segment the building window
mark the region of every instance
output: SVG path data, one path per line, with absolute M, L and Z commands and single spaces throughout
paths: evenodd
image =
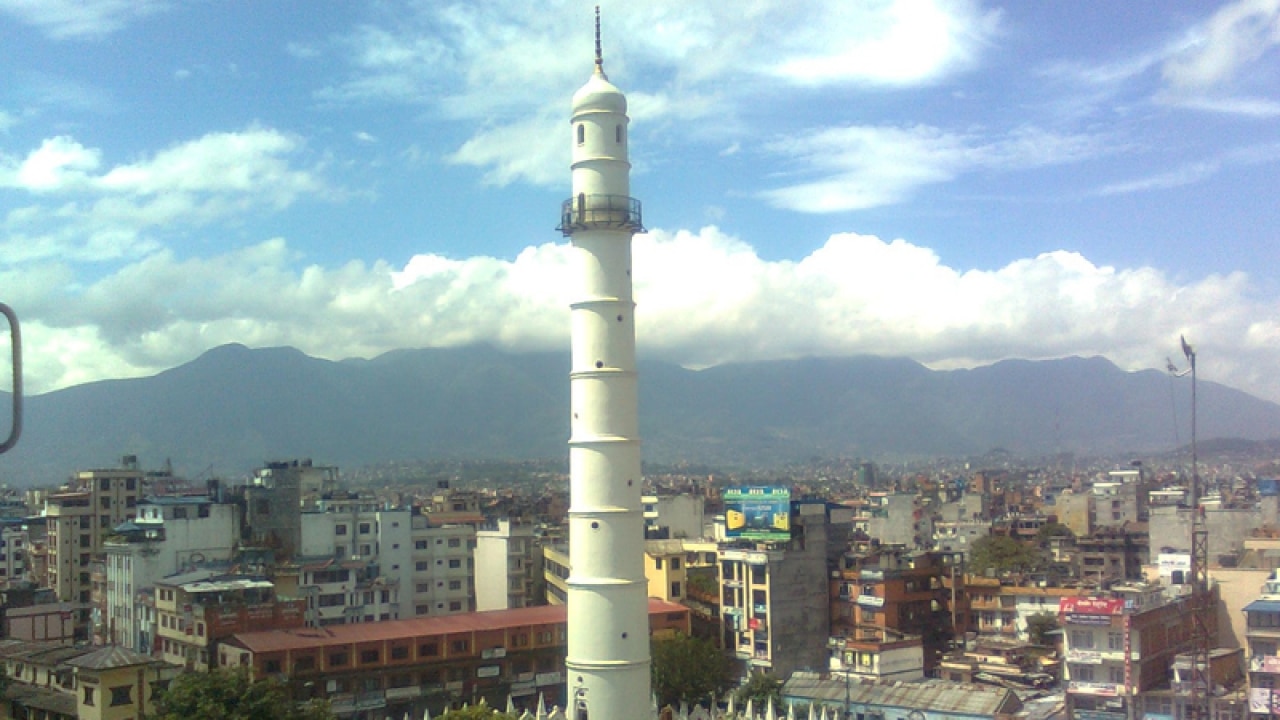
M 1124 646 L 1124 638 L 1123 633 L 1115 632 L 1108 632 L 1108 650 L 1123 650 Z
M 1125 681 L 1125 674 L 1123 666 L 1111 666 L 1108 668 L 1109 676 L 1109 682 L 1113 684 L 1123 685 Z
M 96 687 L 85 685 L 83 688 L 83 704 L 87 706 L 95 706 L 95 693 Z
M 582 145 L 585 141 L 585 127 L 582 123 L 577 126 L 577 144 Z
M 438 644 L 433 642 L 434 643 L 424 643 L 419 646 L 419 658 L 428 657 L 436 657 L 439 653 L 439 649 Z
M 374 664 L 379 662 L 379 651 L 375 648 L 370 650 L 364 650 L 361 652 L 360 659 L 361 664 Z
M 462 605 L 460 601 L 451 601 L 449 604 L 450 611 L 462 611 Z
M 449 583 L 449 590 L 461 590 L 462 584 L 460 580 L 450 580 Z
M 409 658 L 409 646 L 402 645 L 391 647 L 390 656 L 392 660 L 403 660 Z
M 415 549 L 420 550 L 428 549 L 428 541 L 424 540 L 416 540 L 415 543 Z
M 1092 631 L 1079 630 L 1072 630 L 1070 633 L 1070 646 L 1075 649 L 1090 649 L 1094 648 L 1093 635 Z
M 343 652 L 330 653 L 328 665 L 330 667 L 339 667 L 346 666 L 348 662 L 348 654 Z
M 681 582 L 677 581 L 673 581 L 671 584 L 671 598 L 677 598 L 681 597 L 681 590 L 682 592 Z
M 663 568 L 663 560 L 660 556 L 654 559 L 655 569 L 660 570 Z
M 1085 665 L 1071 665 L 1071 679 L 1076 681 L 1089 682 L 1093 682 L 1094 678 L 1093 667 Z
M 270 659 L 265 661 L 264 666 L 265 672 L 269 674 L 277 674 L 281 672 L 281 661 L 277 659 Z
M 448 567 L 452 569 L 457 569 L 461 567 L 461 563 L 459 559 L 450 559 L 448 563 Z
M 670 561 L 670 570 L 679 570 L 681 566 L 681 560 L 678 558 L 672 558 Z
M 620 125 L 615 126 L 615 142 L 620 145 L 623 141 L 623 126 L 619 124 Z
M 453 548 L 458 548 L 462 545 L 459 538 L 450 538 L 448 541 L 448 547 Z
M 468 651 L 468 640 L 454 640 L 451 644 L 451 652 L 458 653 L 464 653 Z
M 335 526 L 335 535 L 339 536 L 343 536 L 347 535 L 347 525 L 343 524 L 339 524 Z
M 425 571 L 429 570 L 430 566 L 429 561 L 419 561 L 415 563 L 415 569 L 418 571 Z
M 359 533 L 362 535 L 366 535 L 370 533 L 371 529 L 370 523 L 359 523 Z

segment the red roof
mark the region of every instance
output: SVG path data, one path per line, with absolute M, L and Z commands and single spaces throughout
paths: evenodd
M 240 633 L 233 635 L 227 642 L 257 653 L 307 649 L 349 644 L 413 638 L 437 635 L 499 630 L 537 625 L 547 625 L 567 622 L 567 608 L 563 604 L 399 620 Z M 648 598 L 650 616 L 676 612 L 688 613 L 688 607 L 655 598 Z

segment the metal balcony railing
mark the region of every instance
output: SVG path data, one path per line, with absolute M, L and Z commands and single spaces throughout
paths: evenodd
M 602 229 L 627 230 L 634 232 L 643 232 L 641 202 L 628 196 L 595 194 L 580 194 L 563 201 L 561 208 L 561 221 L 557 229 L 566 237 L 579 230 Z

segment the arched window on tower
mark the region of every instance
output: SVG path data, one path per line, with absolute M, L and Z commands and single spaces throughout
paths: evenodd
M 584 144 L 585 140 L 585 127 L 582 123 L 577 126 L 577 143 L 580 145 Z

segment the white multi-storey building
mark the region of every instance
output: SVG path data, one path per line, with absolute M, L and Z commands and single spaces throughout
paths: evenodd
M 215 503 L 205 496 L 166 496 L 145 499 L 137 503 L 137 517 L 132 521 L 116 527 L 101 546 L 105 559 L 106 589 L 103 607 L 98 608 L 99 635 L 113 644 L 121 645 L 140 652 L 149 652 L 155 635 L 152 619 L 138 601 L 140 593 L 168 575 L 207 564 L 227 562 L 232 558 L 236 540 L 240 535 L 240 515 L 235 505 Z
M 27 560 L 30 546 L 30 534 L 26 527 L 19 525 L 0 527 L 0 585 L 12 581 L 27 580 L 30 572 L 30 566 Z
M 420 616 L 464 613 L 476 610 L 476 571 L 474 557 L 476 546 L 476 531 L 474 526 L 466 524 L 432 525 L 428 516 L 416 515 L 412 519 L 413 615 Z
M 476 534 L 475 564 L 476 568 L 476 609 L 481 611 L 528 607 L 538 602 L 534 592 L 534 583 L 541 573 L 541 550 L 535 546 L 534 527 L 507 519 L 499 519 L 483 526 Z

